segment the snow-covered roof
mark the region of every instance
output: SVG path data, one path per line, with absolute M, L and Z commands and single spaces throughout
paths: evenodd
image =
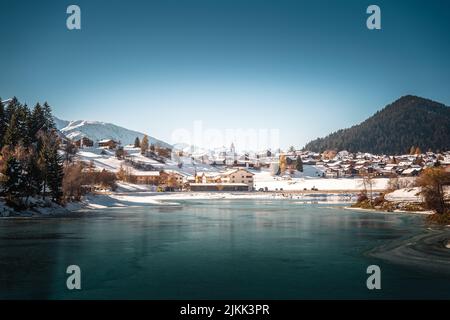
M 132 169 L 130 173 L 131 174 L 135 176 L 160 176 L 160 172 L 158 171 L 143 171 Z
M 103 143 L 114 142 L 116 143 L 116 141 L 112 139 L 102 139 L 104 140 L 100 140 L 99 143 Z
M 410 169 L 406 169 L 402 171 L 402 174 L 411 174 L 415 172 L 421 171 L 421 168 L 408 168 Z
M 165 173 L 172 174 L 176 174 L 186 177 L 191 177 L 193 176 L 188 173 L 176 170 L 170 169 L 165 169 L 163 170 Z
M 197 176 L 201 176 L 203 175 L 207 177 L 217 177 L 221 175 L 221 173 L 219 172 L 210 172 L 202 171 L 198 171 L 197 174 Z
M 254 175 L 253 173 L 243 168 L 234 168 L 236 169 L 231 169 L 226 171 L 221 174 L 225 176 L 238 172 L 239 171 L 244 171 L 249 174 Z
M 339 161 L 336 161 L 336 162 L 328 164 L 329 167 L 333 167 L 340 166 L 340 164 L 343 162 Z

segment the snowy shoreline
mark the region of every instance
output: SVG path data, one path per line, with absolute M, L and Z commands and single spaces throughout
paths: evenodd
M 355 202 L 356 197 L 356 193 L 330 191 L 312 192 L 259 192 L 158 192 L 148 191 L 144 188 L 141 188 L 134 185 L 126 185 L 126 190 L 122 184 L 119 191 L 85 195 L 80 202 L 71 202 L 63 206 L 53 204 L 47 207 L 38 207 L 18 213 L 6 206 L 2 203 L 0 209 L 0 216 L 7 217 L 34 217 L 57 216 L 63 216 L 80 211 L 111 208 L 127 208 L 149 206 L 178 206 L 182 204 L 176 201 L 195 200 L 209 200 L 213 201 L 224 200 L 291 200 L 300 203 L 322 203 L 345 204 Z
M 18 213 L 0 202 L 0 216 L 13 217 L 31 217 L 64 216 L 81 211 L 112 208 L 126 208 L 152 206 L 181 206 L 183 201 L 196 200 L 216 201 L 225 200 L 231 201 L 238 200 L 279 200 L 292 201 L 297 204 L 342 204 L 344 209 L 365 212 L 396 213 L 405 213 L 432 214 L 428 211 L 406 211 L 398 209 L 390 212 L 374 209 L 353 208 L 348 205 L 356 202 L 359 190 L 323 190 L 317 191 L 301 190 L 277 191 L 221 192 L 155 192 L 148 186 L 120 182 L 116 191 L 110 192 L 106 191 L 84 196 L 80 202 L 72 202 L 64 206 L 53 204 L 46 206 L 38 206 L 32 209 Z M 390 194 L 390 200 L 396 202 L 403 202 L 407 200 L 417 201 L 417 189 L 410 189 L 398 190 Z
M 411 214 L 415 214 L 430 215 L 434 213 L 431 211 L 411 211 L 401 210 L 397 209 L 392 211 L 387 211 L 379 209 L 372 209 L 353 207 L 343 207 L 343 209 L 348 210 L 356 211 L 371 212 L 389 214 L 404 213 Z
M 289 194 L 277 192 L 175 192 L 169 193 L 147 192 L 114 192 L 116 193 L 92 195 L 85 197 L 82 202 L 82 208 L 90 209 L 103 208 L 117 208 L 156 205 L 162 206 L 179 205 L 181 204 L 175 201 L 195 200 L 293 200 L 306 203 L 349 203 L 354 202 L 355 194 L 350 195 L 347 193 L 307 193 Z

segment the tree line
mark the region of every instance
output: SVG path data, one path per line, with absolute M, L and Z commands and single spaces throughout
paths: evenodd
M 6 200 L 9 205 L 18 208 L 26 206 L 30 197 L 41 196 L 45 201 L 46 197 L 58 203 L 62 200 L 63 166 L 63 157 L 58 151 L 60 147 L 60 139 L 53 119 L 51 107 L 46 102 L 42 105 L 38 103 L 32 108 L 19 102 L 15 97 L 5 104 L 0 101 L 0 168 L 2 183 L 1 194 Z

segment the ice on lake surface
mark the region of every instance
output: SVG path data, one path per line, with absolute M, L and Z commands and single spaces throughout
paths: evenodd
M 333 205 L 306 204 L 287 200 L 186 200 L 175 206 L 148 206 L 112 209 L 98 209 L 60 218 L 0 219 L 0 298 L 71 299 L 251 299 L 353 298 L 374 299 L 405 298 L 450 298 L 450 276 L 445 264 L 450 262 L 450 253 L 445 249 L 444 238 L 449 239 L 449 228 L 442 230 L 429 230 L 421 215 L 407 214 L 389 214 L 349 211 Z M 69 291 L 66 287 L 66 267 L 74 264 L 80 266 L 82 289 Z M 382 289 L 369 291 L 366 286 L 367 267 L 373 264 L 380 266 Z M 429 253 L 427 263 L 414 262 Z

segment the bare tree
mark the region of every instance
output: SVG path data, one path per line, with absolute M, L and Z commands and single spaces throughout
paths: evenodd
M 428 168 L 424 170 L 417 180 L 417 184 L 421 189 L 421 193 L 424 198 L 426 206 L 430 209 L 434 210 L 440 214 L 448 212 L 450 206 L 445 201 L 445 197 L 444 186 L 450 185 L 450 173 L 439 167 L 432 168 Z
M 373 202 L 373 187 L 375 183 L 373 174 L 369 172 L 367 172 L 362 176 L 362 180 L 361 184 L 363 189 L 363 191 L 368 197 L 371 206 Z

